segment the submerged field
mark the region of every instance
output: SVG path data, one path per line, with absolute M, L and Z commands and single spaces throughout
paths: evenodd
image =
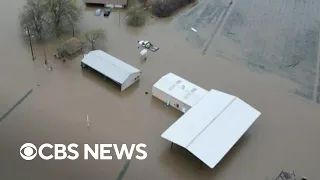
M 319 32 L 320 28 L 319 19 L 319 11 L 320 3 L 316 1 L 291 0 L 269 1 L 235 0 L 232 4 L 219 0 L 202 0 L 196 7 L 185 13 L 175 20 L 175 24 L 185 36 L 187 40 L 207 56 L 221 58 L 227 60 L 239 62 L 247 66 L 251 70 L 259 72 L 266 72 L 273 73 L 291 80 L 300 86 L 289 92 L 315 102 L 320 103 L 319 69 L 320 70 L 318 54 L 319 54 Z M 195 27 L 198 31 L 197 33 L 191 32 L 190 27 Z

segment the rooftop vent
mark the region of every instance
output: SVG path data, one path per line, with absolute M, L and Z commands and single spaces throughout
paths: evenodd
M 177 80 L 175 84 L 172 85 L 169 89 L 169 91 L 172 91 L 175 87 L 177 85 L 181 83 L 182 81 L 181 80 Z

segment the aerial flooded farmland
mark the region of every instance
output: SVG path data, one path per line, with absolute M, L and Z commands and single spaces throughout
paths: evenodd
M 141 27 L 131 27 L 126 24 L 126 9 L 112 9 L 109 18 L 94 16 L 95 12 L 99 7 L 86 7 L 81 0 L 78 2 L 85 8 L 74 36 L 82 40 L 85 31 L 98 28 L 105 30 L 107 36 L 96 47 L 142 71 L 140 80 L 121 93 L 117 85 L 107 80 L 97 73 L 81 68 L 81 61 L 85 53 L 79 53 L 70 60 L 63 61 L 54 57 L 57 47 L 63 40 L 72 38 L 72 33 L 63 34 L 60 39 L 32 44 L 36 59 L 32 60 L 29 44 L 25 41 L 19 22 L 19 15 L 26 0 L 0 1 L 1 16 L 0 67 L 0 171 L 2 179 L 16 180 L 21 179 L 45 180 L 68 179 L 116 179 L 126 161 L 115 158 L 108 160 L 83 159 L 83 151 L 79 148 L 80 158 L 73 160 L 44 160 L 38 157 L 31 161 L 25 161 L 20 157 L 19 150 L 24 143 L 32 143 L 38 147 L 43 143 L 58 144 L 68 144 L 75 143 L 80 146 L 109 143 L 114 144 L 146 144 L 147 158 L 143 160 L 133 159 L 123 179 L 142 180 L 171 180 L 175 179 L 192 180 L 228 180 L 232 179 L 255 180 L 271 180 L 283 170 L 292 171 L 312 179 L 318 179 L 320 144 L 318 138 L 320 134 L 319 37 L 320 2 L 313 0 L 234 0 L 200 0 L 196 3 L 181 10 L 171 17 L 162 19 L 148 14 L 146 24 Z M 199 168 L 200 160 L 182 147 L 176 146 L 170 151 L 170 143 L 160 135 L 184 114 L 171 107 L 166 107 L 166 103 L 152 97 L 152 87 L 161 77 L 170 72 L 174 73 L 207 90 L 213 89 L 235 95 L 261 112 L 261 116 L 257 120 L 214 169 L 204 166 Z M 136 44 L 138 40 L 150 41 L 160 49 L 155 52 L 148 51 L 148 58 L 142 61 Z M 46 68 L 45 59 L 52 67 L 51 71 Z

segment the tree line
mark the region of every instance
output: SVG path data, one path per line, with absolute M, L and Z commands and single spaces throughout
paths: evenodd
M 76 24 L 79 22 L 83 14 L 83 8 L 77 4 L 77 0 L 27 0 L 22 12 L 21 12 L 19 17 L 22 30 L 25 35 L 27 35 L 31 50 L 33 61 L 35 58 L 32 45 L 32 41 L 34 40 L 42 42 L 49 38 L 57 38 L 64 33 L 70 33 L 71 30 L 74 38 L 75 34 Z M 84 36 L 87 42 L 91 44 L 91 48 L 94 49 L 94 46 L 97 40 L 106 37 L 104 29 L 93 29 L 85 33 Z M 43 46 L 45 59 L 46 61 L 46 53 L 45 46 Z M 64 51 L 67 49 L 61 49 L 60 47 L 59 51 Z M 67 48 L 64 45 L 63 48 Z
M 38 40 L 43 40 L 49 37 L 58 37 L 64 32 L 72 30 L 74 36 L 75 25 L 78 21 L 82 15 L 82 7 L 78 6 L 76 0 L 27 0 L 27 1 L 20 15 L 20 23 L 23 30 L 24 31 L 34 38 Z

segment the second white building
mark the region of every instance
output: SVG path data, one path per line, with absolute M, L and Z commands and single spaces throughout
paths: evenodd
M 182 78 L 172 73 L 168 73 L 159 79 L 153 86 L 152 91 L 152 95 L 163 101 L 168 105 L 172 106 L 177 109 L 185 113 L 199 101 L 208 93 L 208 91 Z

